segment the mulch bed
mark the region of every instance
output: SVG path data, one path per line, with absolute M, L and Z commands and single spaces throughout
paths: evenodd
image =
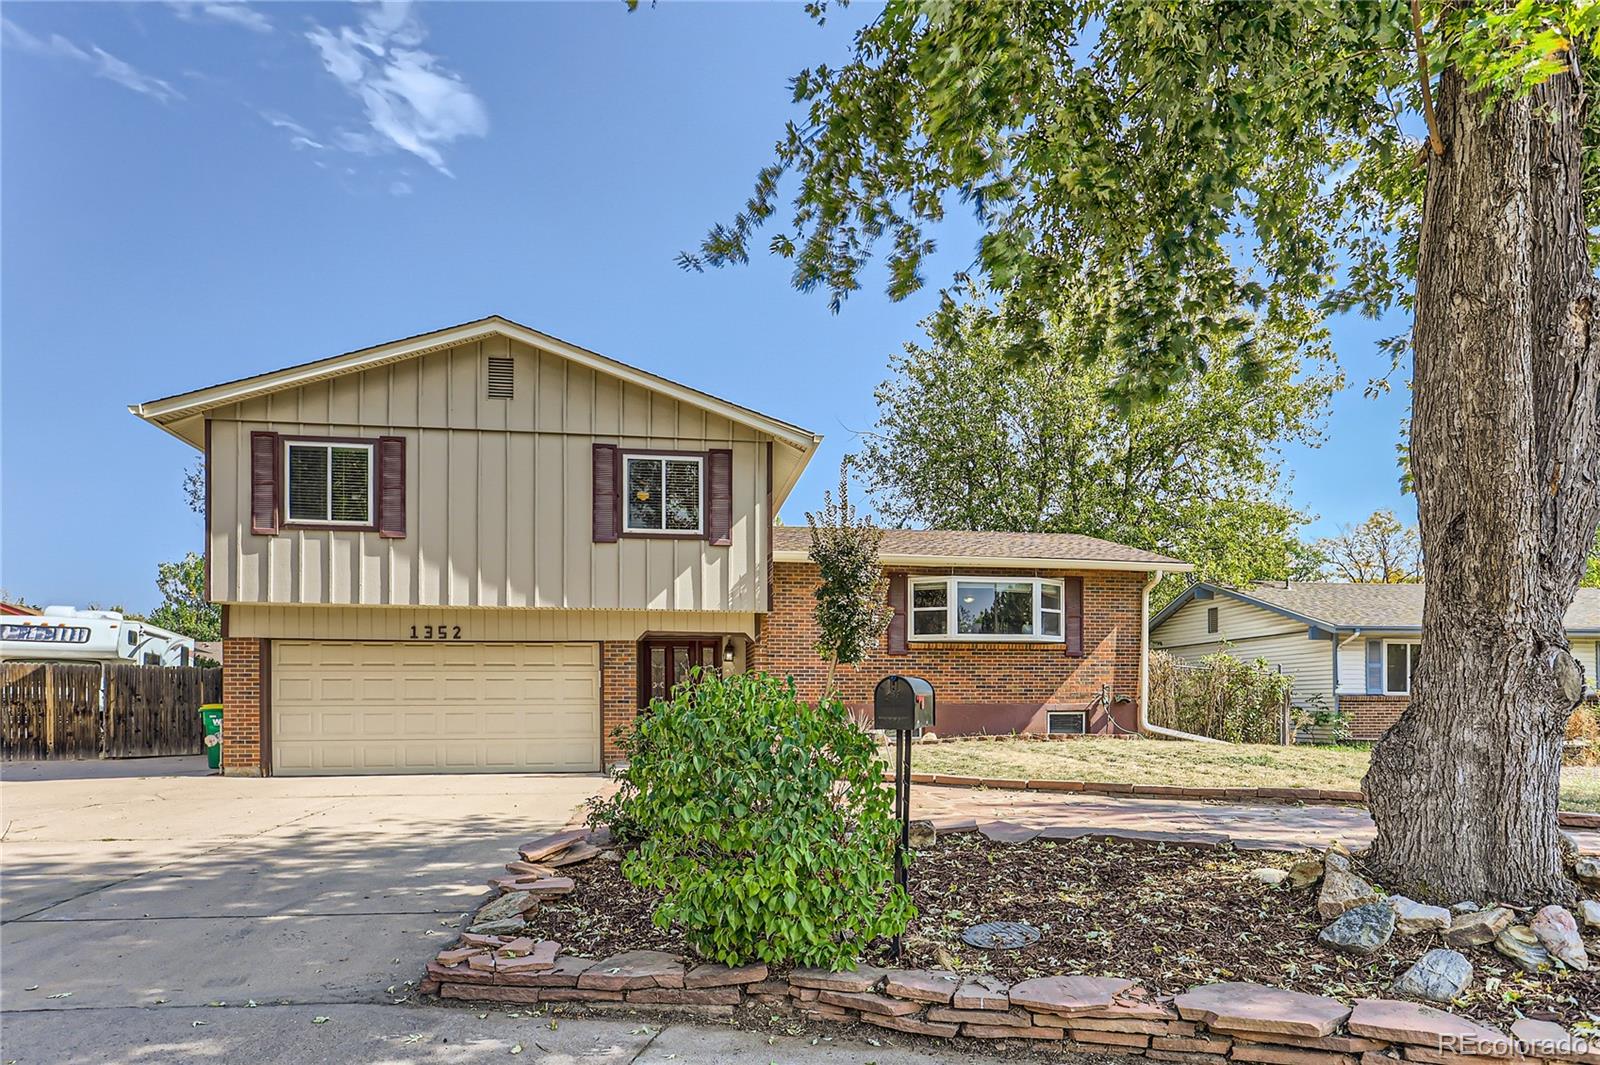
M 1326 923 L 1316 914 L 1316 889 L 1295 892 L 1266 886 L 1248 876 L 1255 867 L 1292 865 L 1293 855 L 1088 839 L 1003 844 L 970 833 L 943 835 L 934 847 L 917 852 L 909 877 L 918 915 L 906 933 L 903 967 L 988 972 L 1010 983 L 1041 975 L 1080 973 L 1134 978 L 1158 993 L 1172 994 L 1209 981 L 1253 981 L 1344 999 L 1385 996 L 1394 979 L 1427 950 L 1444 945 L 1437 935 L 1396 936 L 1372 958 L 1355 958 L 1321 946 L 1316 937 Z M 598 957 L 643 948 L 693 955 L 676 929 L 661 930 L 650 921 L 656 897 L 629 884 L 615 860 L 585 863 L 572 894 L 546 904 L 531 923 L 539 935 L 560 941 L 568 952 Z M 1489 946 L 1464 951 L 1475 965 L 1473 985 L 1452 1010 L 1503 1028 L 1521 1016 L 1589 1024 L 1600 1009 L 1600 963 L 1585 974 L 1565 971 L 1534 976 L 1518 970 Z M 967 926 L 988 921 L 1024 921 L 1042 932 L 1039 943 L 1021 950 L 985 951 L 965 945 L 958 936 Z M 866 961 L 890 965 L 886 944 L 880 944 Z

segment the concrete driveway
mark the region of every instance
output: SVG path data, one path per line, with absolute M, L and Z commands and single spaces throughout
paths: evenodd
M 501 1061 L 521 1046 L 519 1061 L 667 1062 L 874 1061 L 921 1065 L 980 1057 L 941 1050 L 919 1053 L 893 1032 L 855 1043 L 823 1025 L 781 1035 L 671 1023 L 632 1010 L 614 1018 L 547 1018 L 522 1009 L 420 1005 L 405 1001 L 407 985 L 487 893 L 485 882 L 524 840 L 561 827 L 606 781 L 598 776 L 545 775 L 240 779 L 206 775 L 202 759 L 151 759 L 134 761 L 0 765 L 0 1059 L 7 1063 L 348 1062 L 403 1063 Z

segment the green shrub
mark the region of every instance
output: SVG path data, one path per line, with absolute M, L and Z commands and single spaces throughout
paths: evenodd
M 630 764 L 618 795 L 594 810 L 593 818 L 611 825 L 617 838 L 638 843 L 625 857 L 621 871 L 634 884 L 663 894 L 653 919 L 659 927 L 679 926 L 700 955 L 732 965 L 754 960 L 847 968 L 875 938 L 902 932 L 913 912 L 908 896 L 893 882 L 893 846 L 899 830 L 873 738 L 854 723 L 844 705 L 833 699 L 811 705 L 797 700 L 792 682 L 751 674 L 724 678 L 709 674 L 677 690 L 670 701 L 655 701 L 622 739 Z

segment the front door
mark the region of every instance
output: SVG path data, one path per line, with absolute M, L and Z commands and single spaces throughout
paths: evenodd
M 692 637 L 648 639 L 640 643 L 639 707 L 647 706 L 653 699 L 668 699 L 676 686 L 691 679 L 691 671 L 697 666 L 708 672 L 718 669 L 717 657 L 721 640 Z

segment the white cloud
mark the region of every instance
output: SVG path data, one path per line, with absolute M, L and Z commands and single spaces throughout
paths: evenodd
M 169 5 L 180 19 L 193 22 L 212 21 L 228 24 L 260 33 L 272 33 L 273 25 L 267 17 L 241 0 L 168 0 Z
M 392 196 L 399 197 L 411 195 L 413 190 L 411 185 L 407 182 L 402 180 L 396 180 L 391 183 L 389 190 Z
M 326 70 L 362 104 L 371 133 L 341 133 L 340 144 L 348 150 L 369 153 L 396 148 L 411 153 L 446 175 L 451 175 L 441 150 L 461 137 L 483 137 L 489 129 L 486 108 L 460 75 L 442 66 L 434 55 L 420 49 L 427 33 L 406 0 L 386 0 L 381 4 L 366 6 L 360 26 L 341 28 L 336 32 L 315 23 L 306 36 L 319 53 Z
M 0 18 L 0 38 L 12 46 L 37 55 L 67 59 L 88 67 L 94 75 L 165 102 L 183 98 L 182 94 L 166 81 L 143 73 L 130 64 L 92 44 L 86 49 L 58 34 L 51 34 L 48 39 L 37 37 L 8 19 Z

